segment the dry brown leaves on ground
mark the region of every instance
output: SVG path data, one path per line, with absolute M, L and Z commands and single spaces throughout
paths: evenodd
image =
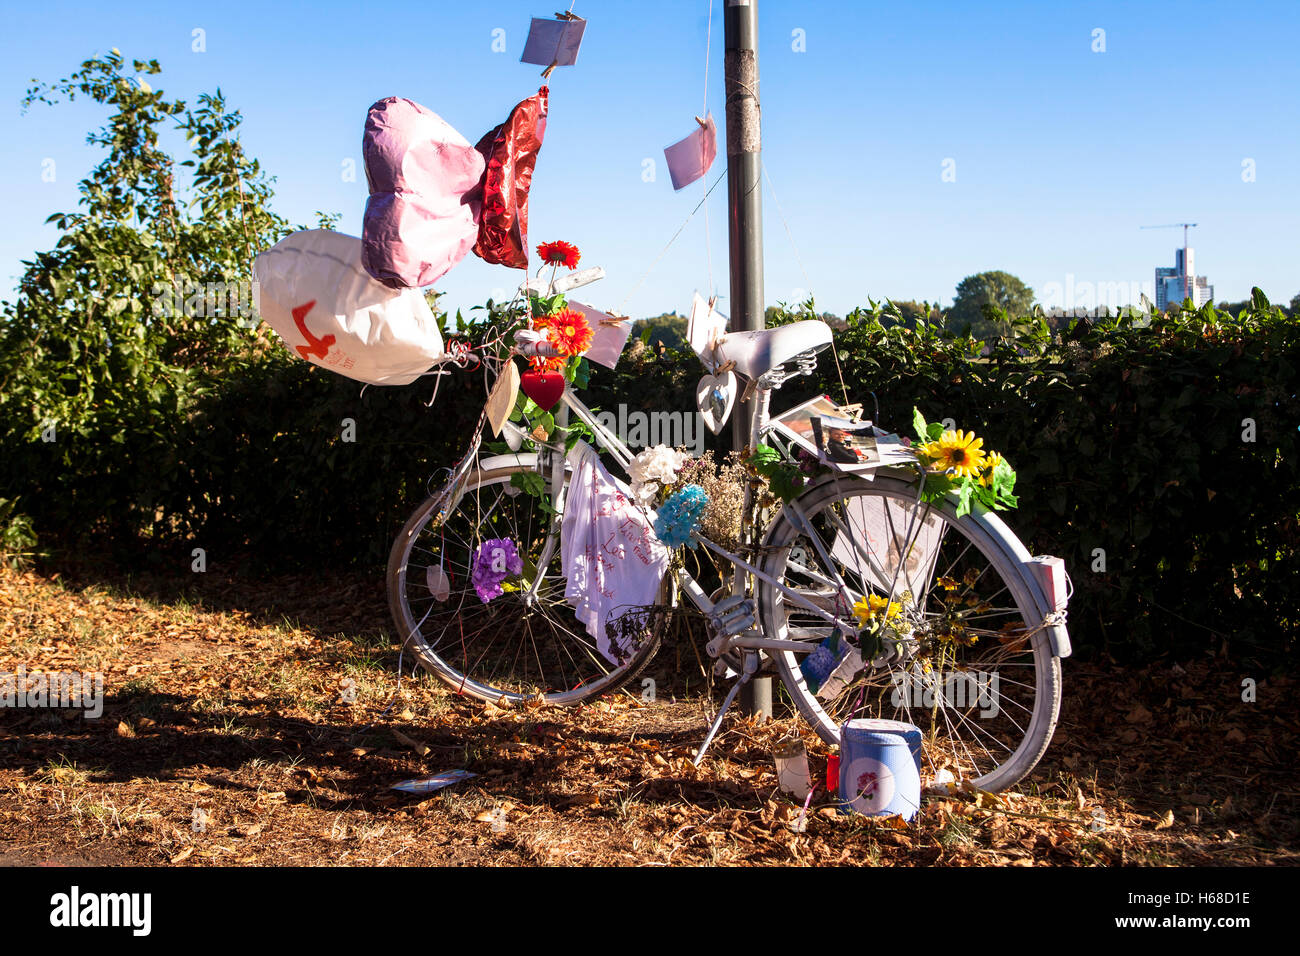
M 731 717 L 701 768 L 690 763 L 713 703 L 702 698 L 646 704 L 624 693 L 578 709 L 503 708 L 458 696 L 428 676 L 396 680 L 397 653 L 387 634 L 382 582 L 368 576 L 209 584 L 197 599 L 149 581 L 100 583 L 0 570 L 0 669 L 103 671 L 106 702 L 99 720 L 74 711 L 0 709 L 0 863 L 332 865 L 520 864 L 1227 865 L 1295 862 L 1298 833 L 1292 761 L 1298 733 L 1289 678 L 1237 672 L 1223 660 L 1208 659 L 1131 671 L 1066 662 L 1066 698 L 1060 727 L 1044 764 L 1014 792 L 929 800 L 911 825 L 839 815 L 819 793 L 798 833 L 800 808 L 778 790 L 771 754 L 777 740 L 798 734 L 807 742 L 815 776 L 823 773 L 827 748 L 793 718 L 762 726 Z M 393 783 L 463 766 L 479 776 L 424 798 L 392 791 Z M 1241 700 L 1242 678 L 1258 680 L 1256 702 Z

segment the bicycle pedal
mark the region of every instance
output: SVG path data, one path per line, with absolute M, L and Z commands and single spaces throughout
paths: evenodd
M 736 596 L 717 602 L 709 613 L 708 617 L 710 625 L 715 634 L 725 637 L 734 635 L 756 626 L 756 610 L 754 600 Z

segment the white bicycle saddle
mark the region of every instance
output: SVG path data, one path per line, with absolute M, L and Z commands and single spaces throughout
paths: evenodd
M 719 366 L 729 361 L 734 362 L 737 374 L 754 379 L 804 353 L 820 351 L 832 343 L 832 331 L 825 322 L 818 320 L 805 320 L 774 328 L 752 331 L 728 332 L 715 349 Z

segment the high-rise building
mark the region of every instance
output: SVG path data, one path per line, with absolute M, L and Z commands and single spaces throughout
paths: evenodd
M 1190 296 L 1196 308 L 1213 299 L 1214 287 L 1208 283 L 1207 277 L 1195 275 L 1194 250 L 1189 247 L 1175 249 L 1175 267 L 1156 267 L 1155 272 L 1155 304 L 1158 309 L 1165 309 L 1172 303 L 1180 303 Z M 1189 293 L 1189 274 L 1191 279 Z

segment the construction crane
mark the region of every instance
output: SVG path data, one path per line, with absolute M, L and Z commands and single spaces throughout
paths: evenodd
M 1143 226 L 1139 229 L 1183 228 L 1184 234 L 1183 250 L 1184 254 L 1183 264 L 1185 283 L 1185 298 L 1192 299 L 1193 278 L 1187 254 L 1188 242 L 1188 235 L 1187 230 L 1191 227 L 1195 227 L 1198 223 L 1179 222 L 1181 223 L 1159 225 Z

